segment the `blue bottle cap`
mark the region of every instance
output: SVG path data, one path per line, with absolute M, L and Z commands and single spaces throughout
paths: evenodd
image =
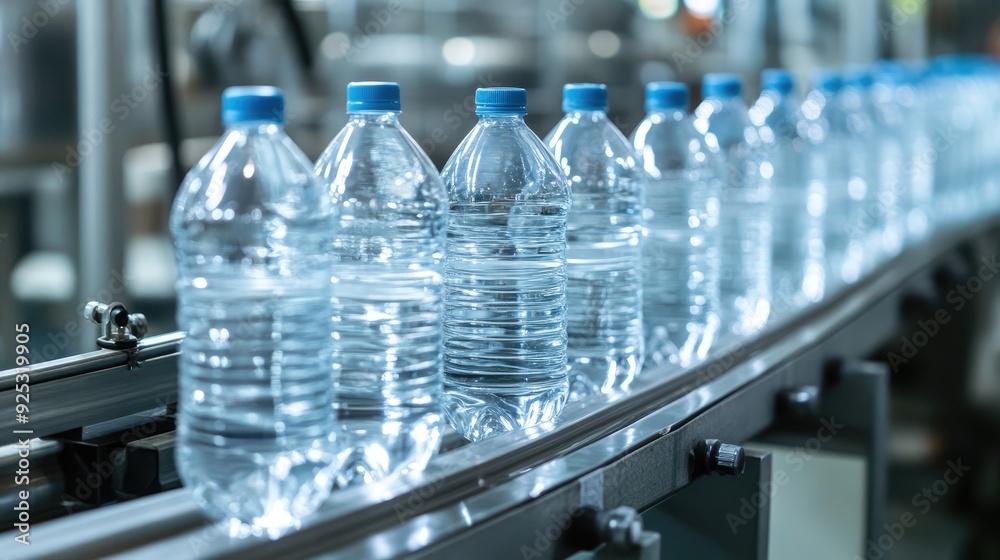
M 235 124 L 258 121 L 284 123 L 284 97 L 281 89 L 270 86 L 239 86 L 227 88 L 222 95 L 222 121 L 227 127 Z
M 762 70 L 761 77 L 761 89 L 774 91 L 781 95 L 787 95 L 791 93 L 794 88 L 794 79 L 791 73 L 787 69 L 773 68 Z
M 400 88 L 397 82 L 350 82 L 347 87 L 347 101 L 346 108 L 347 112 L 371 111 L 382 112 L 401 112 L 400 95 Z
M 843 88 L 843 80 L 841 75 L 838 71 L 831 69 L 818 69 L 813 72 L 812 85 L 817 90 L 826 93 L 837 93 Z
M 604 84 L 586 83 L 571 83 L 563 86 L 563 94 L 562 109 L 564 112 L 575 111 L 606 111 L 608 108 L 608 93 L 607 88 Z
M 882 83 L 899 86 L 909 84 L 913 82 L 913 75 L 906 67 L 897 61 L 893 60 L 883 60 L 876 65 L 875 80 Z
M 687 85 L 680 82 L 668 82 L 650 82 L 646 86 L 645 108 L 647 112 L 669 110 L 687 110 L 689 99 L 689 94 Z
M 737 74 L 727 73 L 710 73 L 703 76 L 703 97 L 713 97 L 726 99 L 738 97 L 742 94 L 742 83 L 741 79 Z
M 506 87 L 477 88 L 475 98 L 477 115 L 504 114 L 526 114 L 526 90 L 522 88 Z

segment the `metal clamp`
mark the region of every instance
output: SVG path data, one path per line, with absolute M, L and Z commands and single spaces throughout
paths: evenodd
M 102 326 L 102 335 L 96 340 L 99 347 L 115 350 L 127 350 L 136 348 L 139 340 L 146 335 L 148 327 L 147 321 L 144 315 L 139 313 L 130 313 L 121 302 L 114 302 L 106 304 L 91 300 L 86 306 L 83 315 L 85 319 Z
M 660 533 L 644 530 L 641 515 L 634 509 L 626 505 L 607 511 L 601 510 L 591 507 L 585 507 L 578 520 L 571 527 L 571 538 L 576 546 L 585 549 L 570 557 L 573 560 L 654 560 L 660 558 Z

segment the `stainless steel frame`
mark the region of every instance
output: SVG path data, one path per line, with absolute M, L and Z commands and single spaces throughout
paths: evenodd
M 655 505 L 694 480 L 689 455 L 697 442 L 708 437 L 738 443 L 759 435 L 782 418 L 777 402 L 790 389 L 804 385 L 820 387 L 824 413 L 846 406 L 837 392 L 852 392 L 850 375 L 831 375 L 831 364 L 866 358 L 897 327 L 902 299 L 960 244 L 998 233 L 995 219 L 942 234 L 906 252 L 848 290 L 750 340 L 720 345 L 710 361 L 687 370 L 664 368 L 647 371 L 629 394 L 570 405 L 558 421 L 452 450 L 437 457 L 422 474 L 339 492 L 299 529 L 275 541 L 263 537 L 233 540 L 202 517 L 185 490 L 175 490 L 34 526 L 31 547 L 12 550 L 12 558 L 110 557 L 119 558 L 394 558 L 477 558 L 521 558 L 528 546 L 531 558 L 565 558 L 580 549 L 559 522 L 587 505 L 601 510 L 628 505 L 641 511 Z M 124 352 L 103 351 L 32 367 L 32 395 L 40 394 L 31 422 L 40 436 L 162 405 L 175 394 L 176 349 L 182 335 L 175 333 L 142 341 L 132 370 Z M 857 430 L 868 431 L 869 443 L 863 450 L 871 456 L 869 526 L 877 526 L 884 474 L 883 410 L 855 420 Z M 860 369 L 875 381 L 867 389 L 872 407 L 884 402 L 885 370 Z M 12 403 L 12 371 L 0 372 L 0 404 Z M 12 420 L 0 415 L 0 434 L 9 434 Z M 536 546 L 540 530 L 548 546 Z

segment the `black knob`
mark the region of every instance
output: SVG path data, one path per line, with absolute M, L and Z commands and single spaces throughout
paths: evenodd
M 801 419 L 816 418 L 819 414 L 819 389 L 815 386 L 807 385 L 794 387 L 787 389 L 781 393 L 779 402 L 782 413 L 791 418 Z
M 111 310 L 110 315 L 110 322 L 119 328 L 123 328 L 127 326 L 129 321 L 129 314 L 125 308 L 116 307 Z
M 741 475 L 745 468 L 745 452 L 741 446 L 732 444 L 725 444 L 715 439 L 707 439 L 699 442 L 693 451 L 695 472 L 699 474 L 717 473 L 724 475 Z

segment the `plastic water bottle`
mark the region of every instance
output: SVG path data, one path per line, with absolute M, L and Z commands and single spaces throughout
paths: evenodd
M 721 198 L 721 294 L 723 322 L 733 334 L 740 336 L 753 334 L 765 326 L 770 314 L 770 283 L 772 226 L 770 201 L 774 167 L 766 158 L 765 148 L 756 128 L 749 119 L 747 107 L 741 98 L 742 84 L 738 76 L 731 74 L 705 74 L 703 81 L 703 101 L 695 110 L 695 126 L 710 146 L 718 146 L 722 156 L 724 187 Z
M 772 188 L 772 286 L 773 312 L 794 311 L 809 303 L 817 302 L 823 297 L 825 283 L 823 263 L 822 224 L 822 206 L 817 206 L 817 193 L 811 192 L 805 177 L 805 141 L 799 134 L 801 100 L 795 92 L 794 79 L 789 71 L 782 69 L 765 69 L 761 76 L 761 95 L 748 112 L 752 123 L 757 126 L 773 167 Z
M 569 184 L 552 155 L 524 122 L 527 95 L 522 88 L 483 88 L 476 91 L 476 112 L 481 118 L 444 167 L 442 177 L 449 194 L 450 205 L 446 259 L 444 382 L 445 411 L 456 430 L 470 440 L 480 440 L 501 433 L 551 420 L 560 413 L 567 396 L 566 269 L 566 227 L 570 203 Z
M 443 332 L 443 269 L 448 198 L 434 165 L 400 123 L 400 87 L 393 82 L 350 83 L 346 89 L 349 121 L 320 157 L 315 168 L 339 212 L 338 236 L 332 246 L 335 262 L 333 271 L 335 402 L 341 469 L 339 484 L 369 483 L 395 473 L 422 470 L 439 445 L 443 419 L 440 406 Z
M 1000 207 L 1000 170 L 993 139 L 1000 124 L 1000 68 L 993 57 L 967 54 L 937 57 L 931 65 L 931 96 L 925 105 L 934 109 L 926 111 L 932 119 L 930 127 L 930 140 L 936 157 L 934 191 L 935 222 L 947 227 L 966 222 L 969 218 L 988 215 Z
M 283 132 L 283 93 L 271 87 L 228 88 L 223 95 L 223 120 L 229 130 L 186 177 L 175 200 L 170 220 L 178 266 L 178 326 L 187 333 L 181 348 L 177 464 L 182 481 L 193 493 L 195 501 L 213 517 L 230 520 L 231 531 L 277 534 L 317 508 L 330 493 L 335 473 L 330 321 L 330 253 L 335 231 L 335 212 L 308 159 Z
M 902 176 L 897 194 L 900 214 L 899 219 L 905 245 L 925 238 L 929 235 L 933 217 L 933 182 L 935 161 L 938 156 L 931 143 L 928 131 L 922 66 L 907 63 L 885 62 L 880 67 L 879 77 L 882 105 L 887 114 L 891 112 L 898 121 L 894 121 L 894 131 L 898 133 L 903 157 Z
M 572 203 L 568 219 L 567 242 L 567 318 L 570 400 L 627 388 L 642 367 L 643 359 L 641 250 L 643 195 L 646 178 L 628 142 L 606 115 L 608 103 L 607 88 L 602 84 L 568 84 L 564 87 L 562 107 L 566 114 L 544 140 L 570 182 Z
M 862 201 L 856 217 L 849 226 L 857 230 L 856 236 L 862 238 L 859 259 L 862 273 L 872 270 L 880 261 L 882 254 L 881 233 L 884 227 L 885 215 L 881 208 L 882 203 L 879 199 L 879 174 L 882 131 L 876 125 L 875 109 L 871 95 L 871 87 L 874 81 L 870 69 L 860 65 L 846 67 L 843 73 L 843 88 L 839 96 L 840 102 L 846 121 L 846 162 L 849 175 L 848 191 L 855 200 L 860 197 Z
M 863 189 L 852 189 L 848 161 L 848 144 L 847 113 L 842 109 L 840 95 L 843 85 L 842 77 L 835 70 L 819 69 L 813 76 L 811 91 L 807 95 L 802 106 L 804 136 L 808 139 L 806 177 L 811 189 L 825 193 L 824 243 L 828 288 L 832 291 L 845 284 L 856 281 L 860 276 L 862 251 L 865 238 L 859 217 L 864 210 L 865 194 Z
M 688 92 L 686 84 L 675 82 L 655 82 L 647 85 L 645 106 L 648 114 L 635 130 L 631 141 L 643 167 L 653 178 L 646 189 L 645 234 L 643 250 L 644 318 L 647 362 L 658 364 L 669 363 L 685 366 L 705 358 L 719 333 L 719 198 L 721 189 L 718 154 L 710 151 L 687 112 Z
M 881 141 L 878 192 L 877 196 L 884 219 L 882 234 L 882 250 L 885 257 L 890 258 L 899 253 L 905 244 L 907 233 L 907 215 L 910 209 L 908 202 L 910 187 L 907 174 L 907 156 L 908 150 L 905 135 L 908 131 L 906 109 L 898 102 L 897 95 L 904 89 L 908 90 L 907 78 L 901 68 L 890 65 L 881 65 L 876 73 L 876 81 L 872 88 L 872 98 L 876 108 L 876 123 L 882 132 Z

